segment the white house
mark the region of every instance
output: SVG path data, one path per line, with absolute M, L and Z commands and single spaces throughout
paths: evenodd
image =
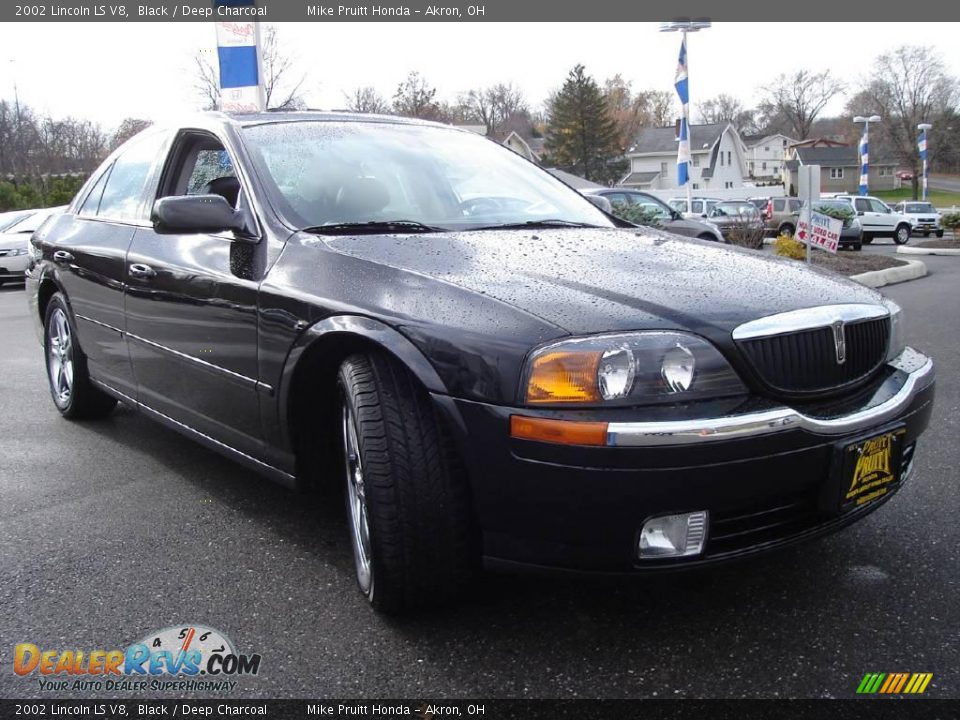
M 693 190 L 725 189 L 743 187 L 746 164 L 745 149 L 735 128 L 729 124 L 708 124 L 690 126 L 691 150 L 691 181 Z M 642 189 L 667 189 L 678 188 L 677 177 L 677 125 L 659 128 L 648 128 L 640 132 L 633 147 L 626 153 L 630 163 L 630 170 L 620 185 Z
M 781 182 L 784 163 L 790 157 L 790 149 L 797 141 L 787 136 L 778 133 L 770 135 L 743 136 L 743 142 L 745 147 L 747 167 L 747 177 L 759 181 L 770 181 Z

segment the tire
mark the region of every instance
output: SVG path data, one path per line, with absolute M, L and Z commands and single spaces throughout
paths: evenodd
M 701 240 L 714 242 L 718 242 L 716 238 L 712 235 L 708 233 L 703 233 L 696 237 Z
M 852 250 L 855 251 L 862 251 L 862 241 L 858 241 L 852 245 Z
M 89 376 L 86 358 L 76 339 L 76 327 L 63 295 L 58 292 L 52 296 L 46 308 L 44 324 L 44 345 L 48 383 L 55 406 L 63 417 L 74 420 L 103 418 L 108 415 L 118 402 L 93 385 Z
M 897 226 L 893 237 L 894 241 L 897 245 L 903 245 L 908 243 L 911 235 L 911 229 L 909 225 L 905 224 L 902 224 Z
M 866 245 L 868 245 L 872 243 L 874 239 L 873 236 L 870 236 L 864 235 L 862 239 L 862 243 Z
M 466 477 L 425 391 L 402 365 L 385 355 L 352 355 L 341 365 L 338 377 L 347 513 L 359 589 L 377 611 L 391 614 L 449 601 L 469 583 L 481 555 L 475 545 Z
M 938 239 L 943 238 L 944 234 L 944 231 L 945 230 L 941 229 L 936 231 L 936 236 Z
M 793 237 L 795 231 L 795 227 L 791 224 L 787 223 L 783 223 L 778 230 L 778 235 L 784 235 L 788 237 Z

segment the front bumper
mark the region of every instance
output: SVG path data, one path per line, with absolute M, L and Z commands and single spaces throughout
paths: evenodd
M 734 410 L 720 402 L 684 408 L 555 411 L 521 410 L 440 396 L 433 397 L 450 420 L 468 468 L 486 563 L 493 566 L 528 566 L 559 570 L 623 573 L 701 565 L 751 555 L 841 528 L 877 509 L 882 501 L 842 515 L 825 512 L 820 500 L 834 477 L 834 462 L 840 448 L 855 440 L 894 427 L 903 427 L 904 460 L 896 490 L 908 477 L 917 439 L 929 423 L 934 394 L 934 373 L 932 361 L 908 348 L 871 386 L 839 402 L 792 408 L 757 400 Z M 711 519 L 703 555 L 673 560 L 639 560 L 636 543 L 644 521 L 653 516 L 707 509 Z M 608 421 L 607 447 L 582 447 L 509 438 L 509 416 L 518 414 L 573 420 Z M 699 412 L 706 406 L 713 412 L 684 418 L 664 416 Z
M 0 281 L 24 281 L 25 273 L 29 256 L 24 254 L 13 256 L 4 254 L 0 256 Z

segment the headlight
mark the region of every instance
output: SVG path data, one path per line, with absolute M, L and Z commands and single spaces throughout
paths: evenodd
M 524 401 L 528 404 L 605 404 L 630 405 L 666 403 L 746 394 L 743 383 L 716 348 L 701 337 L 683 332 L 651 331 L 633 333 L 609 334 L 561 341 L 536 350 L 528 362 L 522 385 Z
M 889 298 L 883 298 L 882 303 L 887 308 L 890 313 L 890 334 L 887 357 L 888 361 L 900 355 L 903 351 L 905 347 L 903 320 L 903 315 L 902 310 L 899 305 Z
M 27 254 L 26 248 L 16 248 L 8 252 L 7 257 L 13 257 Z

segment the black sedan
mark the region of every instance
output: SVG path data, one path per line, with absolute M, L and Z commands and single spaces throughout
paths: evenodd
M 626 574 L 722 562 L 832 531 L 860 519 L 890 498 L 909 477 L 916 441 L 929 421 L 935 388 L 932 360 L 903 344 L 900 308 L 875 292 L 837 276 L 749 251 L 623 226 L 551 175 L 484 138 L 445 126 L 393 118 L 302 113 L 243 116 L 206 115 L 176 127 L 147 129 L 112 154 L 63 213 L 44 224 L 31 240 L 27 295 L 43 341 L 51 395 L 62 416 L 74 420 L 102 418 L 120 401 L 281 483 L 303 490 L 329 482 L 343 487 L 360 591 L 381 611 L 396 611 L 443 600 L 464 588 L 480 565 Z

